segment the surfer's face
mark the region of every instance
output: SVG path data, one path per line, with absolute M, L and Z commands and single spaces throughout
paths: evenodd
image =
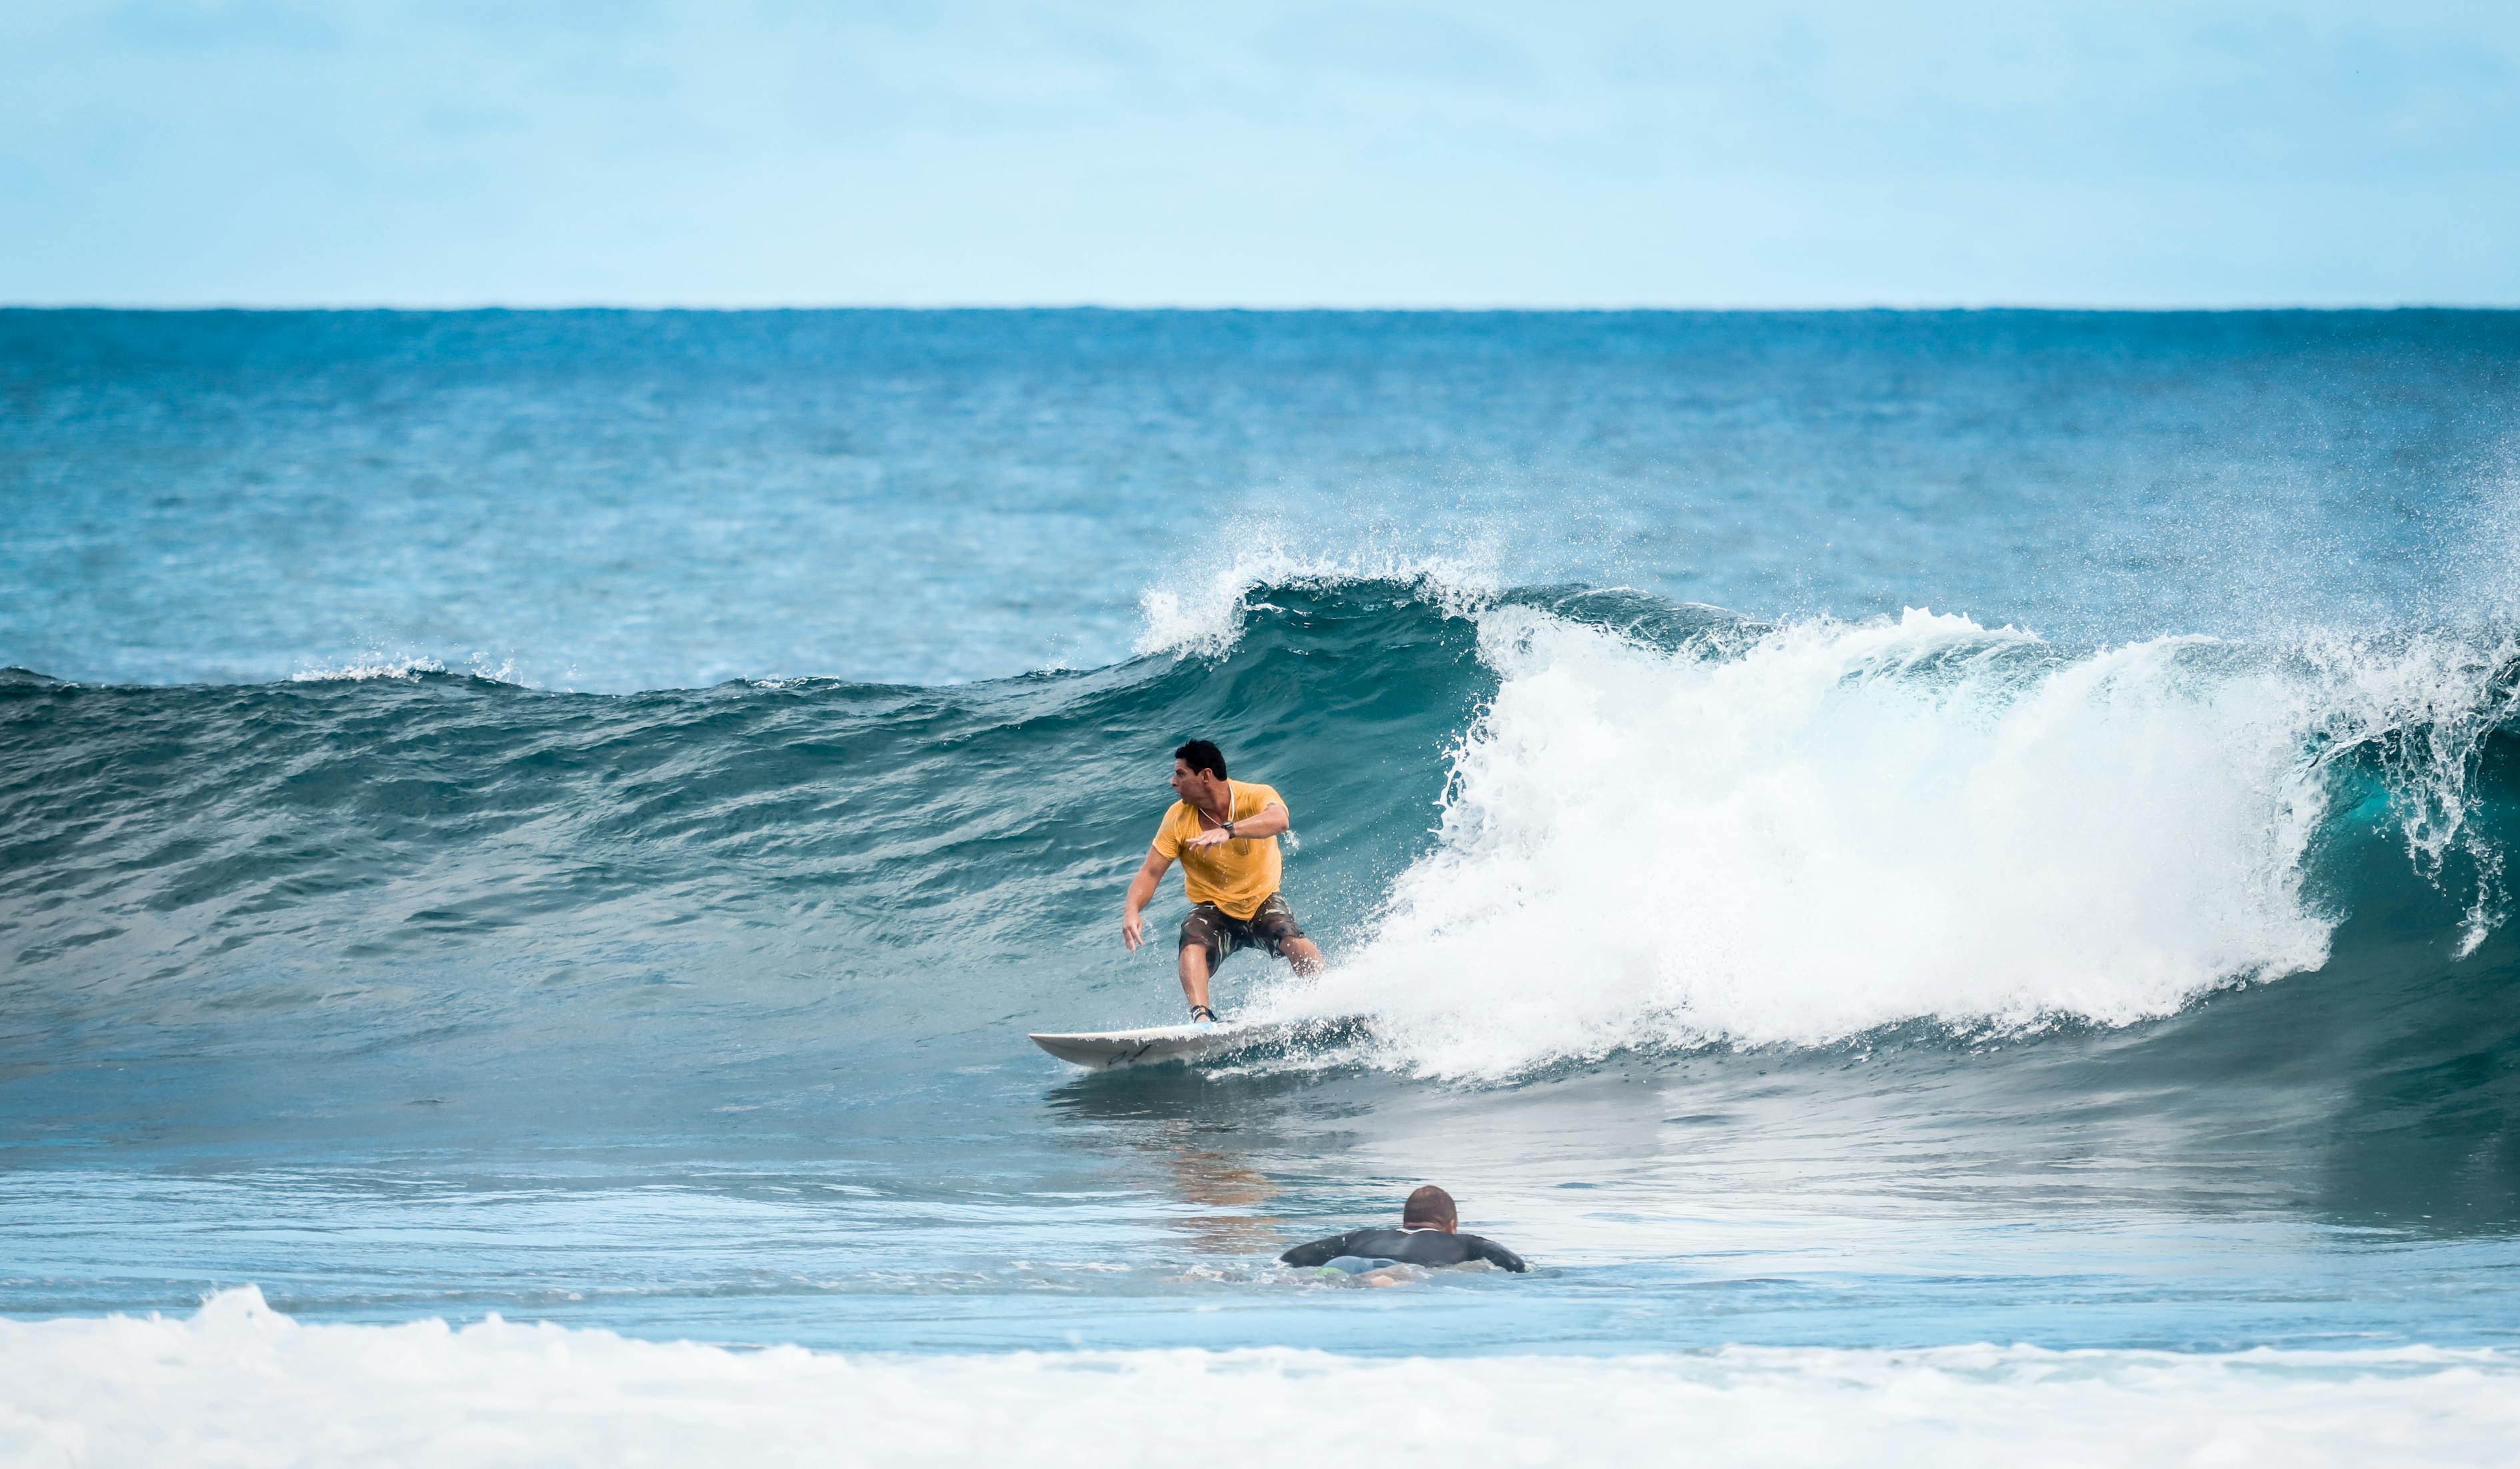
M 1203 771 L 1193 771 L 1183 761 L 1176 759 L 1171 783 L 1172 787 L 1181 798 L 1196 804 L 1213 795 L 1216 779 Z

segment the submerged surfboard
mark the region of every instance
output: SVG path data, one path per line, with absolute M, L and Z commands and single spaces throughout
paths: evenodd
M 1079 1066 L 1097 1070 L 1173 1062 L 1195 1064 L 1262 1047 L 1342 1041 L 1360 1036 L 1371 1017 L 1354 1015 L 1264 1023 L 1228 1023 L 1209 1026 L 1181 1025 L 1110 1032 L 1030 1034 L 1030 1039 L 1053 1056 Z

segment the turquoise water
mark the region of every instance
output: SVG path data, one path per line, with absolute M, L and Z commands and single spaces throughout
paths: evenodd
M 539 1317 L 642 1336 L 917 1352 L 1285 1344 L 1372 1355 L 2004 1343 L 2171 1350 L 2509 1344 L 2520 1191 L 2506 873 L 2513 803 L 2510 425 L 2520 402 L 2520 319 L 2509 314 L 1437 316 L 917 313 L 334 315 L 0 313 L 0 1312 L 27 1317 L 177 1308 L 247 1282 L 300 1320 Z M 1119 949 L 1118 897 L 1163 807 L 1171 744 L 1198 733 L 1294 808 L 1286 891 L 1334 962 L 1318 988 L 1246 955 L 1223 970 L 1225 1000 L 1249 1014 L 1375 1012 L 1368 1041 L 1208 1071 L 1080 1077 L 1022 1033 L 1175 1019 L 1168 959 Z M 1537 1269 L 1375 1292 L 1324 1288 L 1270 1264 L 1287 1243 L 1379 1220 L 1430 1180 Z

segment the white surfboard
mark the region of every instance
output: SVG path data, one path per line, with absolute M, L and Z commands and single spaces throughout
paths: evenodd
M 1234 1022 L 1210 1026 L 1181 1025 L 1109 1032 L 1030 1034 L 1030 1039 L 1053 1056 L 1075 1065 L 1097 1070 L 1173 1062 L 1193 1064 L 1265 1046 L 1312 1044 L 1355 1039 L 1371 1018 L 1353 1015 L 1260 1023 Z

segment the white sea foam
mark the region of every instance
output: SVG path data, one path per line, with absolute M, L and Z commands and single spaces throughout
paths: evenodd
M 1618 1358 L 1359 1358 L 1285 1349 L 885 1357 L 651 1343 L 545 1324 L 305 1325 L 272 1312 L 250 1286 L 218 1294 L 188 1319 L 116 1317 L 0 1322 L 0 1460 L 26 1466 L 237 1464 L 1077 1465 L 1176 1464 L 1192 1443 L 1201 1463 L 1633 1463 L 1995 1465 L 2506 1463 L 2520 1427 L 2520 1358 L 2491 1351 L 2255 1352 L 2222 1355 L 1958 1347 L 1916 1351 L 1757 1349 Z
M 2495 658 L 2427 644 L 2272 655 L 2196 639 L 2165 639 L 2069 656 L 2026 634 L 1921 611 L 1861 624 L 1820 621 L 1774 629 L 1720 657 L 1645 646 L 1510 602 L 1482 612 L 1482 654 L 1501 675 L 1500 693 L 1459 750 L 1437 848 L 1400 878 L 1371 939 L 1315 989 L 1281 991 L 1278 1009 L 1379 1010 L 1404 1061 L 1433 1074 L 1494 1075 L 1637 1044 L 1822 1044 L 1916 1018 L 1993 1034 L 2072 1018 L 2110 1026 L 2169 1014 L 2215 986 L 2278 977 L 2323 963 L 2333 921 L 2304 895 L 2304 859 L 2329 804 L 2327 749 L 2485 702 Z M 2458 832 L 2465 747 L 2396 769 L 2426 814 L 2407 833 L 2420 861 Z
M 292 683 L 365 682 L 379 680 L 408 681 L 423 675 L 447 672 L 448 664 L 436 657 L 425 654 L 371 651 L 338 664 L 309 667 L 290 676 Z M 523 680 L 514 658 L 477 650 L 472 653 L 465 670 L 469 676 L 489 682 L 523 686 Z
M 350 659 L 340 664 L 303 669 L 290 676 L 292 683 L 366 682 L 383 679 L 410 680 L 423 674 L 443 673 L 446 667 L 441 661 L 428 656 L 370 654 Z

